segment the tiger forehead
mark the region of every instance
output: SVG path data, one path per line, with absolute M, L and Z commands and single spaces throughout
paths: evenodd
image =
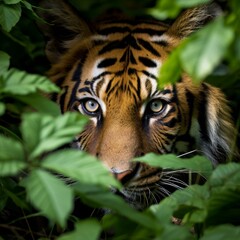
M 102 98 L 107 93 L 109 97 L 114 94 L 117 95 L 118 91 L 125 91 L 130 93 L 135 99 L 146 99 L 156 91 L 157 85 L 156 83 L 162 62 L 166 58 L 168 45 L 163 34 L 166 30 L 166 26 L 157 25 L 145 23 L 139 24 L 128 24 L 110 23 L 102 25 L 98 30 L 98 33 L 91 37 L 92 46 L 91 47 L 91 52 L 87 54 L 86 59 L 83 65 L 81 79 L 83 80 L 80 86 L 81 88 L 86 89 L 98 97 Z

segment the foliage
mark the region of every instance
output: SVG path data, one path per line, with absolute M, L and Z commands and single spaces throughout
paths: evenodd
M 38 29 L 33 25 L 32 20 L 40 21 L 35 12 L 34 2 L 23 0 L 0 0 L 0 9 L 1 42 L 0 49 L 0 198 L 0 239 L 56 239 L 64 240 L 77 239 L 94 239 L 105 238 L 113 232 L 111 239 L 198 239 L 205 240 L 228 239 L 237 239 L 240 235 L 239 219 L 240 209 L 240 164 L 231 162 L 217 167 L 214 171 L 205 158 L 198 156 L 191 159 L 180 159 L 173 155 L 159 156 L 149 154 L 137 160 L 159 167 L 175 169 L 187 169 L 202 174 L 207 180 L 204 185 L 193 185 L 185 189 L 177 191 L 159 203 L 142 212 L 138 212 L 109 190 L 109 185 L 118 189 L 122 187 L 97 159 L 75 149 L 70 149 L 66 147 L 83 128 L 87 119 L 75 113 L 68 113 L 61 115 L 58 106 L 46 98 L 45 94 L 60 91 L 43 74 L 48 67 L 42 50 L 44 44 Z M 183 69 L 197 81 L 205 80 L 222 88 L 233 101 L 234 114 L 237 123 L 239 117 L 240 87 L 239 75 L 240 51 L 240 35 L 238 23 L 240 15 L 240 4 L 238 0 L 230 0 L 225 17 L 220 17 L 182 43 L 170 56 L 162 68 L 159 81 L 159 85 L 177 81 Z M 159 18 L 174 18 L 182 9 L 210 1 L 206 0 L 185 1 L 181 0 L 158 0 L 155 6 L 149 9 L 148 1 L 143 1 L 144 9 Z M 127 8 L 129 1 L 118 1 L 114 2 L 93 0 L 80 2 L 71 0 L 76 9 L 87 12 L 91 11 L 92 16 L 112 6 Z M 88 205 L 91 209 L 108 209 L 100 222 L 90 212 L 83 221 L 74 210 L 76 198 L 81 200 L 80 208 L 77 212 L 84 212 Z M 183 220 L 181 224 L 172 224 L 172 216 Z M 137 3 L 133 1 L 130 13 Z M 40 222 L 40 227 L 36 229 L 35 224 Z

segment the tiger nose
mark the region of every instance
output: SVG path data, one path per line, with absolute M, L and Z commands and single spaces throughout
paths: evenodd
M 118 173 L 113 171 L 113 173 L 116 178 L 117 179 L 122 182 L 124 178 L 130 175 L 132 175 L 130 174 L 134 171 L 130 170 L 126 170 L 122 172 L 118 172 Z

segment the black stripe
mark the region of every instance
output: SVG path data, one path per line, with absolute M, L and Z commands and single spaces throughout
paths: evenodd
M 165 34 L 165 31 L 159 30 L 148 28 L 136 28 L 131 32 L 134 33 L 142 33 L 147 34 L 151 36 L 156 35 L 161 36 L 164 32 Z
M 170 89 L 165 89 L 161 91 L 160 90 L 160 94 L 164 95 L 169 94 L 171 94 L 172 93 Z
M 106 88 L 106 91 L 104 92 L 108 93 L 110 90 L 112 85 L 113 79 L 112 77 L 111 81 L 110 79 Z
M 83 93 L 86 92 L 91 94 L 91 92 L 89 88 L 87 87 L 85 87 L 78 90 L 79 93 Z
M 176 124 L 178 122 L 176 118 L 173 118 L 167 122 L 162 122 L 163 125 L 169 127 L 169 128 L 173 128 Z
M 191 121 L 193 113 L 194 100 L 195 98 L 193 94 L 187 89 L 186 88 L 186 93 L 185 93 L 189 109 L 189 123 L 188 127 L 187 132 L 190 130 L 191 126 Z
M 101 49 L 98 53 L 99 55 L 106 54 L 104 53 L 109 52 L 116 49 L 122 49 L 126 48 L 127 45 L 128 44 L 123 41 L 117 40 L 114 41 L 112 41 L 110 42 Z
M 157 64 L 152 60 L 148 58 L 144 57 L 140 57 L 138 58 L 141 63 L 147 67 L 151 67 L 152 68 L 157 67 Z
M 64 109 L 65 105 L 64 107 L 66 101 L 65 101 L 68 90 L 68 86 L 65 86 L 61 89 L 63 89 L 63 92 L 60 97 L 59 103 L 61 111 L 61 113 L 64 113 Z
M 139 38 L 137 39 L 140 44 L 146 49 L 154 55 L 158 57 L 159 57 L 161 56 L 159 52 L 155 49 L 153 47 L 150 43 L 142 39 Z
M 130 51 L 130 62 L 133 64 L 137 64 L 136 60 L 131 50 Z
M 152 74 L 147 71 L 144 70 L 142 71 L 141 72 L 148 77 L 152 78 L 156 80 L 157 80 L 157 77 L 156 76 Z
M 208 143 L 210 142 L 210 138 L 208 133 L 209 131 L 209 127 L 207 123 L 207 110 L 208 98 L 209 90 L 206 84 L 203 83 L 202 86 L 203 90 L 200 92 L 200 96 L 199 111 L 198 120 L 200 128 L 201 137 L 204 142 Z
M 109 67 L 115 64 L 117 60 L 116 58 L 108 58 L 103 60 L 96 66 L 99 68 L 104 68 Z
M 100 30 L 99 33 L 99 34 L 103 35 L 107 35 L 117 33 L 121 33 L 130 32 L 130 28 L 128 27 L 118 27 L 114 26 L 112 27 L 108 27 Z
M 124 53 L 120 59 L 119 62 L 125 62 L 127 60 L 128 50 L 124 51 Z

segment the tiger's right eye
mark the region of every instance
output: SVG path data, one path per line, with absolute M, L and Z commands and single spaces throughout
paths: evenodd
M 90 116 L 93 115 L 97 114 L 100 110 L 100 106 L 98 102 L 94 99 L 87 99 L 81 103 L 82 108 L 85 114 L 90 115 Z

